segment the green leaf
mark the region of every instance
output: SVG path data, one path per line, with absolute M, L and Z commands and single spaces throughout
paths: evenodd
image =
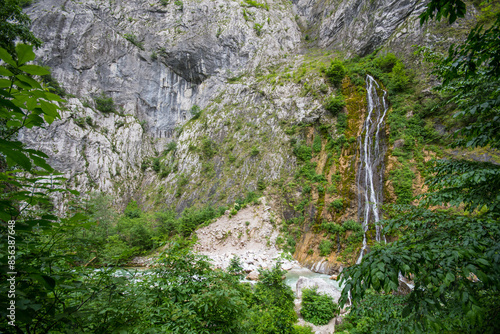
M 55 280 L 51 277 L 46 275 L 32 274 L 30 276 L 41 284 L 48 290 L 52 290 L 54 289 L 56 284 Z
M 16 45 L 16 51 L 19 65 L 25 64 L 27 62 L 31 61 L 35 59 L 35 54 L 33 51 L 33 46 L 20 43 Z
M 24 66 L 20 66 L 19 69 L 29 74 L 34 75 L 38 75 L 40 76 L 45 75 L 49 75 L 50 73 L 50 71 L 43 67 L 36 65 L 22 65 Z
M 22 74 L 15 75 L 17 79 L 27 84 L 31 87 L 33 88 L 37 88 L 41 89 L 41 86 L 39 82 L 35 80 L 34 79 Z
M 9 53 L 8 51 L 3 48 L 0 48 L 0 59 L 1 59 L 7 63 L 12 66 L 17 67 L 17 65 L 13 58 L 12 57 Z
M 2 66 L 0 66 L 0 75 L 5 76 L 13 76 L 14 74 L 10 71 L 4 67 Z
M 57 106 L 52 103 L 51 103 L 41 100 L 40 103 L 42 109 L 45 115 L 45 117 L 44 117 L 49 124 L 56 118 L 60 118 L 60 115 L 59 115 Z
M 12 83 L 11 80 L 7 79 L 0 79 L 0 88 L 8 88 L 10 87 Z
M 8 158 L 6 159 L 10 160 L 23 168 L 28 171 L 31 170 L 32 166 L 29 158 L 20 151 L 12 150 L 8 149 L 4 147 L 0 146 L 0 152 L 1 152 Z

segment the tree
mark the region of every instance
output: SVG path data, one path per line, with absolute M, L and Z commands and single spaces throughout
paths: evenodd
M 343 291 L 341 301 L 346 304 L 351 292 L 354 308 L 363 301 L 365 292 L 371 288 L 380 293 L 387 294 L 398 289 L 400 275 L 413 278 L 414 287 L 404 301 L 401 315 L 406 318 L 407 331 L 423 331 L 438 330 L 494 333 L 499 331 L 500 297 L 500 167 L 496 164 L 454 159 L 434 161 L 430 170 L 432 177 L 426 180 L 430 192 L 424 194 L 420 206 L 392 206 L 387 209 L 386 215 L 391 218 L 384 221 L 384 234 L 403 234 L 398 240 L 387 245 L 376 245 L 360 264 L 346 269 L 341 276 L 346 285 Z M 443 82 L 436 89 L 444 98 L 444 104 L 454 105 L 458 110 L 454 116 L 461 125 L 454 135 L 453 147 L 485 147 L 500 148 L 500 117 L 499 113 L 500 97 L 500 15 L 486 31 L 480 25 L 472 29 L 465 43 L 451 47 L 446 58 L 432 57 L 436 65 L 433 73 Z M 465 15 L 465 6 L 461 0 L 432 0 L 422 17 L 422 23 L 431 18 L 448 17 L 450 23 Z M 428 209 L 435 205 L 444 205 L 452 208 L 445 210 Z
M 27 14 L 23 13 L 22 8 L 19 6 L 21 1 L 15 0 L 0 0 L 0 47 L 1 47 L 11 52 L 14 50 L 15 42 L 18 39 L 24 43 L 31 44 L 38 48 L 43 43 L 37 38 L 33 34 L 30 30 L 30 24 L 31 22 Z

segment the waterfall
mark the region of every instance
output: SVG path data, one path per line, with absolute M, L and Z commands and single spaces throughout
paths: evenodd
M 360 158 L 360 162 L 357 177 L 358 201 L 358 215 L 361 221 L 362 217 L 363 239 L 363 245 L 358 259 L 356 263 L 360 263 L 367 245 L 366 234 L 370 223 L 375 224 L 377 242 L 381 241 L 381 232 L 382 226 L 379 225 L 379 208 L 383 201 L 382 191 L 383 185 L 384 159 L 387 147 L 385 141 L 385 116 L 387 111 L 386 97 L 387 93 L 384 89 L 381 97 L 376 89 L 382 90 L 374 78 L 368 75 L 366 80 L 367 82 L 367 116 L 363 126 L 363 130 L 359 140 Z M 383 234 L 382 239 L 386 242 L 385 236 Z

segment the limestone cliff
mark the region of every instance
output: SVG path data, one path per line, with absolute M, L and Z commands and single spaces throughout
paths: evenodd
M 282 191 L 297 168 L 297 159 L 290 144 L 301 140 L 310 144 L 315 137 L 315 131 L 298 136 L 296 129 L 308 124 L 326 124 L 323 135 L 336 138 L 340 135 L 333 125 L 337 122 L 323 107 L 324 101 L 334 91 L 321 73 L 333 58 L 368 54 L 379 48 L 407 53 L 412 44 L 441 38 L 430 30 L 424 37 L 416 18 L 427 1 L 409 0 L 299 0 L 235 1 L 209 0 L 161 1 L 40 0 L 27 9 L 33 21 L 33 31 L 45 43 L 37 53 L 41 63 L 52 68 L 53 76 L 69 93 L 62 118 L 46 129 L 21 133 L 23 141 L 48 153 L 53 166 L 67 175 L 70 184 L 83 192 L 98 190 L 116 195 L 118 202 L 134 197 L 146 208 L 173 206 L 179 211 L 188 206 L 202 203 L 229 204 L 249 190 L 264 189 L 274 198 L 280 221 L 294 218 L 295 211 L 285 205 L 304 190 L 299 186 L 286 195 Z M 322 209 L 339 197 L 313 189 L 312 195 L 318 203 L 308 209 L 308 220 L 345 219 L 356 215 L 354 172 L 356 149 L 354 144 L 344 149 L 335 168 L 324 147 L 315 164 L 318 174 L 324 174 L 328 182 L 341 174 L 340 191 L 343 198 L 354 198 L 340 211 Z M 352 90 L 349 114 L 349 137 L 359 136 L 363 112 L 362 98 L 354 99 L 356 92 Z M 307 261 L 307 248 L 315 247 L 322 238 L 312 235 L 295 256 L 311 265 L 323 259 L 316 254 Z M 95 101 L 110 96 L 116 106 L 113 112 L 99 111 Z M 318 232 L 306 224 L 302 232 Z

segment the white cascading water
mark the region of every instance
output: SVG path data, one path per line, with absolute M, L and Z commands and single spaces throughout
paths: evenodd
M 381 88 L 374 78 L 368 75 L 366 80 L 367 82 L 367 101 L 368 113 L 363 126 L 362 134 L 360 140 L 360 163 L 357 177 L 358 199 L 358 216 L 363 219 L 362 226 L 364 232 L 363 239 L 363 245 L 358 259 L 356 263 L 360 264 L 367 246 L 366 234 L 370 223 L 375 224 L 377 242 L 381 242 L 381 232 L 382 226 L 379 225 L 379 209 L 382 202 L 382 195 L 384 164 L 384 158 L 386 150 L 385 137 L 385 116 L 387 112 L 386 97 L 387 93 L 384 89 L 381 97 L 376 90 Z M 382 234 L 382 239 L 386 242 L 385 236 Z

